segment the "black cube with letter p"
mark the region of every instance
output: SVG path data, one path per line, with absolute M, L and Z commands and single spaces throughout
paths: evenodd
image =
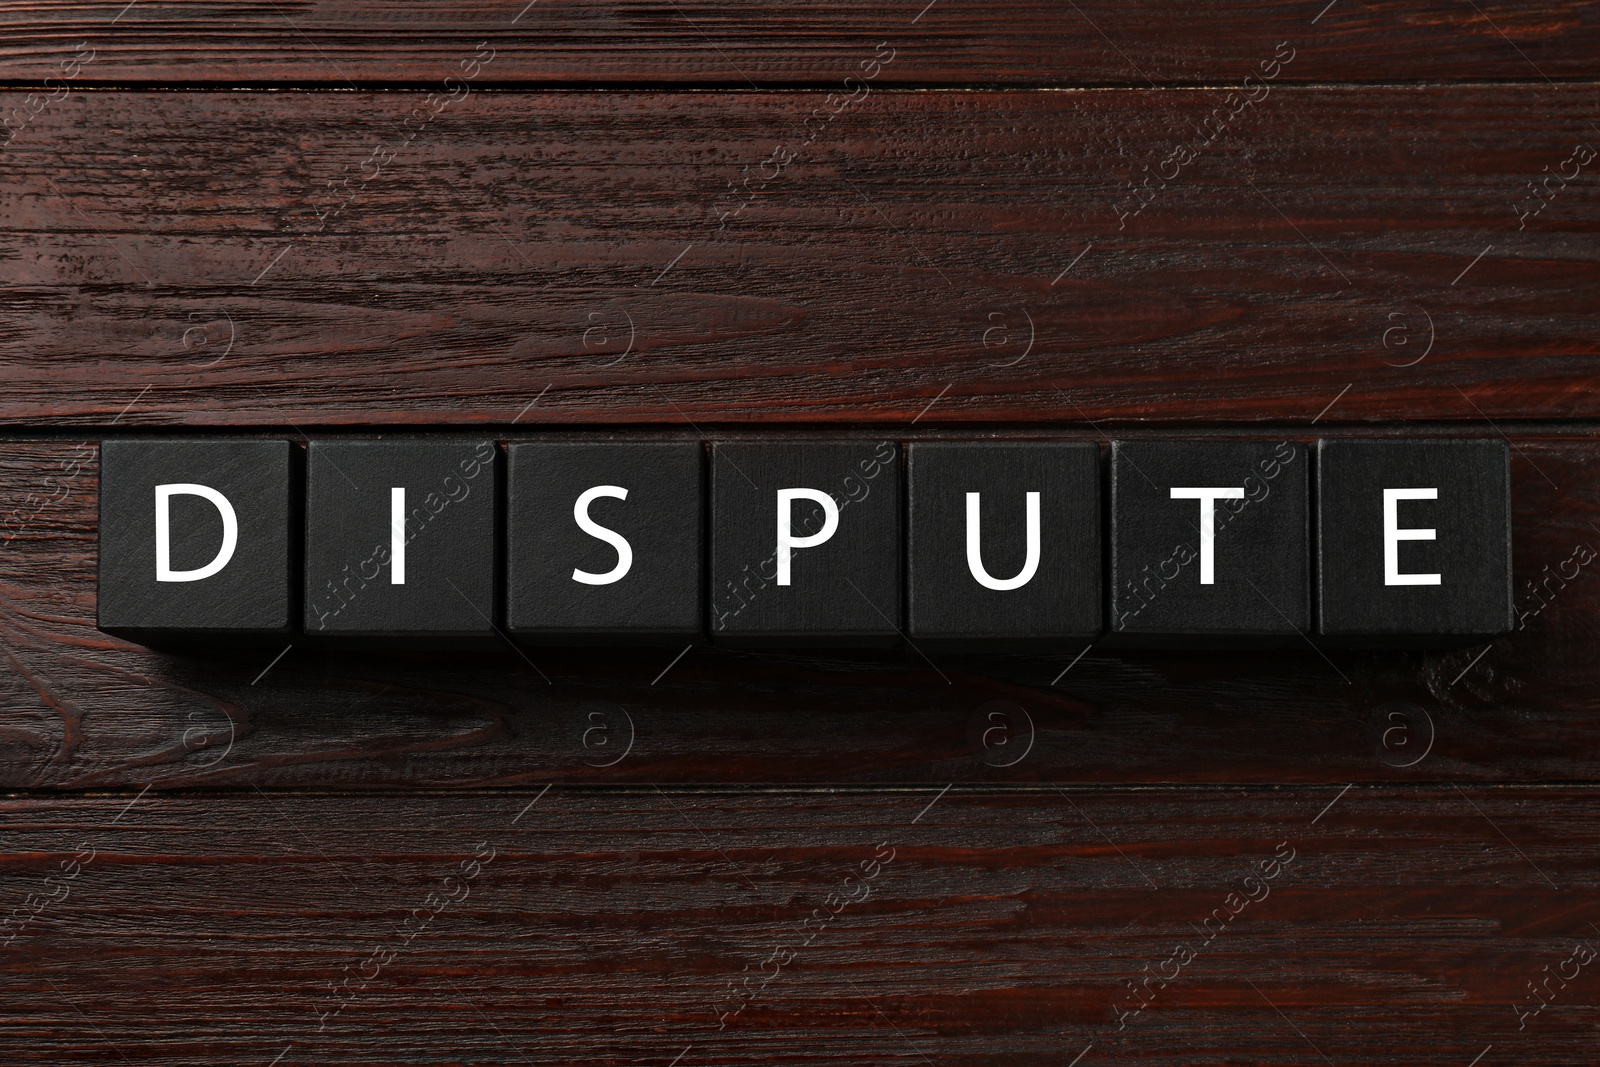
M 899 448 L 895 442 L 870 440 L 827 441 L 714 442 L 711 455 L 711 548 L 710 629 L 713 638 L 724 643 L 752 645 L 893 645 L 900 640 L 902 535 Z

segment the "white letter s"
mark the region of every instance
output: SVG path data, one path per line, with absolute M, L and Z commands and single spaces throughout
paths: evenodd
M 618 553 L 618 562 L 612 570 L 604 573 L 592 573 L 575 568 L 572 575 L 573 580 L 588 585 L 607 585 L 621 580 L 631 569 L 633 557 L 631 546 L 625 538 L 613 531 L 598 525 L 588 516 L 588 509 L 593 500 L 604 497 L 627 500 L 627 489 L 610 485 L 600 485 L 585 490 L 576 500 L 573 513 L 576 524 L 584 532 L 611 545 Z

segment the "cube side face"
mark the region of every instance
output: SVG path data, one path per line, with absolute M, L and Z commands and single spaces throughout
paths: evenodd
M 1111 545 L 1109 575 L 1110 632 L 1128 643 L 1179 643 L 1190 638 L 1206 642 L 1254 644 L 1293 640 L 1311 630 L 1310 482 L 1308 449 L 1296 442 L 1161 441 L 1113 442 L 1111 460 Z M 1204 528 L 1210 514 L 1209 574 Z
M 242 441 L 233 439 L 113 440 L 101 443 L 97 595 L 97 625 L 103 630 L 142 639 L 273 636 L 289 632 L 292 626 L 293 519 L 297 491 L 294 448 L 288 441 Z M 157 537 L 164 516 L 165 534 Z
M 492 638 L 495 634 L 499 503 L 498 448 L 493 441 L 379 441 L 310 442 L 307 455 L 304 628 L 310 635 Z
M 587 638 L 608 643 L 672 639 L 693 640 L 703 635 L 705 470 L 703 445 L 692 441 L 564 442 L 517 442 L 507 448 L 507 631 L 521 639 L 572 641 Z M 627 561 L 617 543 L 580 527 L 579 517 L 626 544 Z
M 899 446 L 892 441 L 851 441 L 717 442 L 711 452 L 711 560 L 709 608 L 711 636 L 724 642 L 754 644 L 837 644 L 892 645 L 901 638 L 901 598 L 902 508 Z M 777 531 L 779 491 L 799 489 L 828 496 L 837 510 L 837 526 L 827 541 L 789 551 L 789 585 L 783 585 Z M 828 527 L 826 507 L 803 497 L 789 500 L 790 537 L 806 540 L 822 537 Z
M 1025 644 L 1052 645 L 1066 640 L 1092 640 L 1101 634 L 1103 617 L 1100 449 L 1092 443 L 917 442 L 907 448 L 908 505 L 907 581 L 909 638 L 974 651 Z M 970 527 L 968 493 L 976 493 L 977 527 Z M 1031 528 L 1034 512 L 1038 516 L 1037 538 Z
M 1505 441 L 1485 439 L 1450 440 L 1319 440 L 1317 503 L 1319 632 L 1331 638 L 1347 640 L 1392 638 L 1404 643 L 1450 645 L 1509 632 L 1514 624 L 1511 545 L 1510 454 Z

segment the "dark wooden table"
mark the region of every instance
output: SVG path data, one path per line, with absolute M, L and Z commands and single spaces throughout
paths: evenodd
M 0 1062 L 55 1064 L 1243 1064 L 1590 1065 L 1600 1062 L 1600 583 L 1591 572 L 1600 534 L 1600 90 L 1600 2 L 1453 0 L 1177 5 L 1152 0 L 715 3 L 705 0 L 124 2 L 0 4 L 0 138 L 0 786 Z M 1105 653 L 996 657 L 664 650 L 514 654 L 154 653 L 94 629 L 97 442 L 108 435 L 176 432 L 306 438 L 467 428 L 505 440 L 626 427 L 697 439 L 781 433 L 953 437 L 1496 435 L 1512 441 L 1519 630 L 1489 645 L 1448 652 Z

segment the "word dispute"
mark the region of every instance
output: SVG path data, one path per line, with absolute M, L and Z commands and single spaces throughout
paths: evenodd
M 299 631 L 316 637 L 614 644 L 713 640 L 735 644 L 929 646 L 960 650 L 1047 650 L 1087 640 L 1146 647 L 1259 647 L 1318 635 L 1332 643 L 1422 647 L 1459 645 L 1512 630 L 1509 455 L 1502 439 L 1333 439 L 1314 442 L 1183 441 L 921 440 L 633 440 L 618 436 L 500 441 L 417 437 L 367 440 L 113 439 L 100 444 L 99 627 L 140 641 L 255 640 Z

